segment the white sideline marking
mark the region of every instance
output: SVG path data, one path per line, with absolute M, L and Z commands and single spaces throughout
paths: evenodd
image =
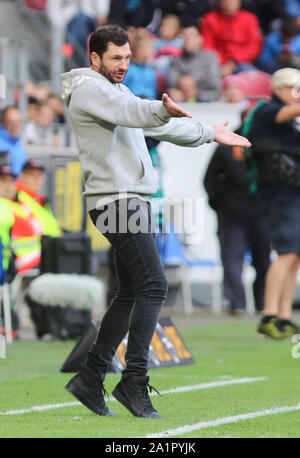
M 246 378 L 236 379 L 226 380 L 215 382 L 211 382 L 195 385 L 187 386 L 183 386 L 172 389 L 161 391 L 161 394 L 165 394 L 180 393 L 196 390 L 225 386 L 229 385 L 236 384 L 250 383 L 258 381 L 262 381 L 266 380 L 266 377 L 258 377 L 254 378 L 244 377 Z M 153 393 L 154 396 L 157 393 Z
M 16 415 L 20 414 L 33 412 L 38 411 L 43 411 L 48 410 L 65 407 L 69 406 L 73 406 L 80 405 L 80 403 L 78 402 L 68 402 L 70 403 L 65 403 L 53 404 L 38 406 L 31 407 L 27 409 L 13 410 L 5 412 L 0 412 L 0 415 Z
M 210 421 L 205 421 L 190 425 L 185 425 L 185 426 L 153 434 L 148 434 L 145 438 L 165 438 L 173 436 L 177 436 L 194 431 L 207 428 L 220 426 L 221 425 L 238 422 L 242 420 L 252 419 L 265 416 L 272 415 L 300 410 L 300 403 L 294 406 L 277 407 L 260 411 L 243 414 L 227 417 L 220 418 Z
M 182 393 L 196 390 L 213 388 L 236 384 L 250 383 L 258 381 L 262 381 L 266 380 L 266 377 L 258 377 L 254 378 L 246 377 L 245 378 L 226 380 L 222 381 L 212 382 L 188 386 L 182 386 L 175 388 L 167 390 L 162 391 L 159 393 L 163 395 L 165 394 Z M 31 407 L 27 409 L 12 410 L 5 412 L 0 412 L 0 415 L 16 415 L 20 414 L 54 409 L 64 407 L 82 405 L 80 402 L 71 402 L 67 403 L 51 404 Z M 154 392 L 149 395 L 153 396 L 157 396 L 157 393 Z M 109 401 L 116 401 L 116 398 L 109 398 Z

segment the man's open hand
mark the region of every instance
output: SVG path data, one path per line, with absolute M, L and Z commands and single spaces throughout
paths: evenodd
M 216 132 L 215 141 L 216 142 L 222 144 L 231 146 L 235 146 L 250 147 L 251 143 L 244 137 L 234 133 L 227 129 L 226 128 L 225 126 L 228 125 L 228 121 L 224 121 L 222 122 L 217 124 L 213 126 Z
M 185 117 L 192 118 L 192 114 L 183 110 L 182 108 L 172 101 L 172 100 L 165 92 L 162 96 L 162 101 L 166 109 L 171 117 L 176 117 L 180 118 L 181 117 Z

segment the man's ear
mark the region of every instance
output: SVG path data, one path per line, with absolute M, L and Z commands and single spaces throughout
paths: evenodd
M 101 60 L 100 56 L 95 52 L 93 51 L 90 56 L 91 65 L 96 69 L 98 69 L 100 68 Z

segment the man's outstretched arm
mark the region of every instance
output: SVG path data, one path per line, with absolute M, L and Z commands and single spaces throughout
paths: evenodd
M 214 141 L 221 144 L 234 146 L 235 145 L 246 147 L 252 146 L 246 138 L 232 132 L 225 127 L 229 123 L 225 121 L 212 126 L 207 126 L 200 122 L 191 120 L 186 118 L 180 119 L 172 119 L 166 124 L 162 126 L 153 128 L 144 128 L 144 136 L 152 137 L 160 141 L 166 141 L 181 146 L 192 147 L 196 147 L 206 143 L 210 143 Z
M 120 90 L 108 81 L 103 80 L 100 84 L 95 85 L 92 78 L 84 84 L 80 86 L 73 91 L 71 102 L 73 110 L 84 114 L 88 114 L 98 119 L 115 125 L 133 128 L 159 127 L 167 123 L 172 118 L 191 117 L 191 114 L 187 112 L 182 108 L 177 105 L 166 95 L 162 101 L 154 100 L 145 100 L 135 96 L 131 92 L 127 87 L 122 85 Z
M 192 118 L 191 113 L 187 112 L 173 102 L 171 99 L 165 92 L 162 97 L 163 104 L 171 117 L 176 118 L 186 118 L 184 119 L 172 119 L 166 124 L 160 127 L 149 129 L 148 128 L 144 129 L 145 136 L 150 136 L 157 139 L 157 140 L 166 141 L 183 146 L 188 146 L 195 147 L 205 143 L 209 143 L 213 141 L 224 145 L 235 146 L 250 147 L 251 143 L 246 138 L 232 132 L 225 127 L 228 123 L 228 121 L 224 121 L 215 125 L 212 127 L 206 126 L 199 122 L 191 122 L 188 118 Z
M 217 124 L 212 127 L 214 128 L 216 133 L 215 138 L 215 142 L 222 144 L 232 146 L 237 146 L 248 147 L 252 146 L 248 139 L 232 132 L 225 127 L 226 126 L 228 125 L 228 121 L 224 121 L 222 122 Z

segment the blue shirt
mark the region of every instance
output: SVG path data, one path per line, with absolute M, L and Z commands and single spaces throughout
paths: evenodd
M 130 65 L 126 76 L 123 82 L 131 91 L 135 95 L 139 97 L 143 96 L 148 98 L 155 99 L 157 98 L 157 82 L 155 70 L 148 64 L 141 64 L 133 61 Z
M 160 39 L 160 38 L 155 41 L 154 46 L 156 51 L 162 48 L 167 46 L 170 47 L 174 47 L 179 49 L 183 49 L 184 43 L 183 44 L 183 39 L 179 37 L 176 38 L 170 41 L 168 41 L 164 39 Z
M 20 137 L 12 137 L 8 131 L 4 127 L 0 125 L 0 152 L 8 152 L 9 164 L 11 167 L 14 174 L 18 175 L 21 173 L 23 166 L 27 160 L 27 154 L 21 142 Z
M 288 16 L 295 17 L 299 17 L 300 15 L 300 4 L 299 0 L 284 0 L 285 6 L 285 11 Z
M 265 39 L 263 47 L 262 52 L 258 60 L 258 65 L 267 71 L 271 73 L 279 68 L 278 66 L 279 64 L 276 60 L 278 56 L 281 52 L 283 47 L 283 39 L 281 31 L 277 31 L 269 34 Z M 298 54 L 300 57 L 300 34 L 295 36 L 288 45 L 290 49 L 294 54 Z

